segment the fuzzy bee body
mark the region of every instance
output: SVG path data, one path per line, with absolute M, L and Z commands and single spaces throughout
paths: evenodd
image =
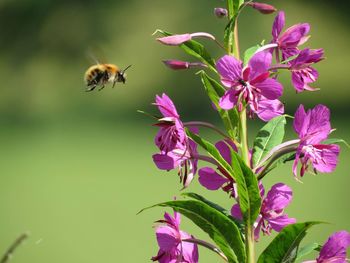
M 126 79 L 126 75 L 125 72 L 131 65 L 124 69 L 125 70 L 120 70 L 116 65 L 112 64 L 95 64 L 97 65 L 90 66 L 86 72 L 84 78 L 87 86 L 87 90 L 85 91 L 92 91 L 98 86 L 100 86 L 99 90 L 102 90 L 105 86 L 105 84 L 109 83 L 113 83 L 113 87 L 114 87 L 116 82 L 121 82 L 125 83 Z

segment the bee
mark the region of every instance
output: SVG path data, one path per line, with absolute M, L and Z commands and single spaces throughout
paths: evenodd
M 107 83 L 113 83 L 112 89 L 114 87 L 116 83 L 116 82 L 120 82 L 125 83 L 126 81 L 126 76 L 125 72 L 129 67 L 130 69 L 131 65 L 127 66 L 126 68 L 122 70 L 117 66 L 113 64 L 99 64 L 99 63 L 89 67 L 85 73 L 84 77 L 87 87 L 86 91 L 88 92 L 93 91 L 98 85 L 99 87 L 99 91 L 103 89 Z

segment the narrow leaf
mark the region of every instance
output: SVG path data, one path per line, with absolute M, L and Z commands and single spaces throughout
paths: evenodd
M 234 179 L 234 172 L 232 168 L 221 155 L 217 148 L 212 144 L 199 136 L 186 129 L 187 134 L 190 138 L 204 149 L 218 164 L 221 167 Z
M 231 150 L 232 162 L 232 167 L 235 172 L 235 177 L 238 189 L 239 203 L 243 218 L 246 224 L 252 225 L 255 221 L 259 214 L 261 205 L 261 198 L 257 179 L 255 175 L 252 171 L 244 162 L 241 158 L 235 151 Z
M 233 31 L 235 26 L 236 20 L 236 15 L 234 15 L 230 18 L 229 22 L 225 28 L 224 33 L 224 40 L 225 48 L 230 51 L 228 52 L 231 54 L 235 51 L 231 49 L 234 47 L 234 33 Z
M 314 251 L 319 251 L 321 247 L 318 243 L 312 243 L 305 246 L 304 246 L 298 250 L 298 252 L 296 260 L 299 260 Z
M 154 206 L 170 207 L 177 211 L 188 218 L 210 236 L 211 238 L 225 255 L 228 259 L 228 262 L 232 263 L 245 262 L 245 250 L 244 243 L 241 237 L 241 233 L 235 223 L 222 213 L 201 201 L 195 200 L 181 200 L 177 201 L 171 201 L 158 204 Z
M 226 91 L 225 88 L 216 81 L 210 77 L 203 71 L 200 72 L 201 78 L 201 80 L 206 91 L 210 99 L 215 106 L 223 122 L 225 127 L 229 134 L 231 138 L 236 138 L 237 136 L 238 122 L 239 118 L 238 113 L 236 108 L 227 111 L 220 108 L 218 102 L 219 102 L 219 98 L 224 95 L 225 91 Z
M 314 225 L 321 223 L 319 222 L 307 222 L 303 223 L 299 223 L 293 224 L 287 226 L 280 232 L 263 252 L 258 259 L 258 263 L 267 263 L 265 262 L 274 263 L 284 263 L 295 262 L 299 245 L 302 240 L 306 235 L 308 229 Z
M 242 235 L 242 241 L 243 239 L 243 235 L 245 230 L 244 227 L 243 223 L 239 220 L 231 216 L 230 212 L 224 208 L 217 204 L 207 199 L 202 196 L 195 193 L 184 193 L 181 195 L 187 197 L 203 202 L 213 208 L 227 216 L 228 218 L 234 222 L 239 229 Z
M 195 57 L 204 63 L 212 70 L 216 72 L 215 63 L 214 59 L 212 58 L 210 54 L 204 46 L 200 43 L 194 40 L 190 40 L 178 46 L 181 48 L 188 54 Z M 174 34 L 162 30 L 158 30 L 155 32 L 158 32 L 163 35 L 166 36 L 170 36 Z
M 270 150 L 276 146 L 282 143 L 284 137 L 286 120 L 285 116 L 278 116 L 269 121 L 258 133 L 254 141 L 253 150 L 253 158 L 252 156 L 253 164 L 254 168 Z

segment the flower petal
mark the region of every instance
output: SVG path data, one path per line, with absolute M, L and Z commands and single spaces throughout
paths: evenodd
M 277 116 L 284 114 L 284 104 L 282 103 L 278 100 L 269 100 L 263 97 L 259 100 L 259 105 L 258 110 L 256 113 L 260 119 L 267 122 L 268 121 Z
M 239 204 L 236 204 L 232 206 L 231 211 L 231 215 L 235 218 L 242 220 L 243 219 L 241 211 Z
M 330 260 L 333 258 L 338 257 L 336 258 L 340 260 L 342 259 L 344 261 L 331 261 L 334 262 L 347 262 L 345 261 L 347 249 L 350 245 L 350 234 L 346 231 L 340 231 L 333 234 L 332 234 L 322 248 L 320 252 L 320 255 L 316 262 L 326 262 L 326 260 Z
M 205 168 L 201 168 L 198 172 L 199 176 L 199 179 L 198 179 L 201 185 L 205 187 L 209 190 L 218 190 L 224 184 L 227 182 L 229 182 L 229 180 L 223 177 L 217 173 L 216 172 L 215 170 L 209 167 L 203 167 Z
M 272 53 L 265 50 L 260 52 L 255 53 L 248 63 L 248 67 L 251 69 L 250 73 L 249 80 L 253 80 L 254 79 L 260 75 L 265 73 L 269 70 L 272 60 Z
M 338 162 L 338 158 L 340 150 L 340 146 L 333 144 L 329 144 L 331 145 L 314 145 L 315 148 L 321 151 L 321 158 L 323 159 L 313 161 L 313 165 L 316 170 L 323 173 L 329 173 L 334 171 L 336 167 Z
M 306 126 L 307 130 L 305 135 L 308 137 L 307 142 L 309 144 L 315 144 L 320 142 L 326 139 L 328 136 L 331 130 L 330 119 L 330 111 L 326 106 L 319 104 L 309 112 L 307 113 L 310 115 L 310 119 L 308 125 Z
M 170 170 L 174 169 L 178 165 L 175 159 L 165 154 L 155 154 L 152 156 L 154 162 L 158 168 L 158 169 L 165 170 Z
M 191 34 L 178 34 L 180 35 L 175 35 L 158 38 L 156 39 L 163 44 L 167 45 L 176 46 L 181 44 L 192 39 Z
M 268 219 L 268 221 L 270 225 L 275 231 L 279 232 L 285 227 L 290 224 L 292 224 L 296 223 L 296 219 L 294 218 L 289 218 L 287 214 L 285 214 L 281 216 L 273 219 Z
M 283 91 L 283 87 L 277 80 L 270 78 L 269 78 L 264 81 L 259 83 L 256 83 L 254 86 L 259 89 L 261 90 L 261 94 L 265 97 L 270 100 L 274 100 L 278 98 L 282 95 Z
M 236 83 L 242 78 L 241 73 L 242 75 L 242 62 L 238 60 L 234 57 L 233 56 L 225 55 L 218 60 L 216 64 L 217 69 L 221 77 L 221 80 L 224 86 L 229 87 L 229 88 L 234 86 L 238 84 Z
M 156 101 L 155 105 L 157 105 L 159 110 L 165 118 L 166 117 L 172 117 L 179 118 L 179 116 L 178 114 L 175 106 L 171 99 L 164 93 L 160 96 L 156 95 Z
M 310 29 L 310 25 L 307 23 L 303 23 L 301 24 L 297 24 L 288 28 L 280 37 L 279 40 L 279 44 L 281 48 L 296 47 L 300 44 L 305 42 L 305 41 L 304 37 L 309 33 Z
M 292 190 L 290 187 L 282 183 L 278 183 L 274 185 L 273 185 L 267 195 L 264 201 L 265 205 L 265 206 L 264 210 L 269 211 L 283 210 L 284 208 L 288 206 L 292 199 L 292 194 L 293 196 Z
M 233 89 L 229 89 L 229 90 L 225 92 L 224 96 L 221 97 L 219 101 L 219 105 L 222 109 L 227 110 L 232 109 L 237 103 L 236 91 Z
M 156 235 L 158 244 L 160 248 L 166 251 L 170 251 L 172 249 L 177 246 L 180 241 L 180 233 L 175 229 L 171 227 L 167 226 L 161 226 L 156 229 Z
M 282 30 L 285 25 L 285 13 L 282 11 L 280 11 L 276 16 L 273 24 L 272 31 L 272 35 L 274 40 L 276 41 Z

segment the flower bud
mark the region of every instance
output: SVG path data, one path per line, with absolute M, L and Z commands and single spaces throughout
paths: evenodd
M 219 18 L 223 18 L 228 16 L 228 12 L 227 9 L 223 8 L 215 8 L 214 10 L 214 14 Z
M 167 45 L 176 46 L 183 44 L 183 43 L 188 41 L 195 37 L 203 37 L 208 38 L 212 40 L 215 40 L 215 37 L 212 35 L 208 33 L 202 32 L 197 32 L 195 33 L 190 33 L 192 34 L 185 33 L 187 34 L 181 34 L 157 38 L 157 40 L 163 44 Z
M 170 68 L 174 70 L 178 70 L 187 69 L 194 67 L 204 67 L 202 68 L 208 67 L 204 64 L 199 62 L 192 62 L 194 63 L 184 61 L 176 60 L 163 60 L 163 63 Z
M 248 2 L 248 5 L 257 10 L 261 13 L 264 14 L 270 14 L 275 12 L 278 10 L 273 6 L 268 4 L 256 2 Z

